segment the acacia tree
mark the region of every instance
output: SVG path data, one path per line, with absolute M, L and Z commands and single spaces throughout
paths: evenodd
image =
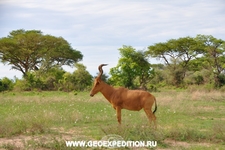
M 49 35 L 43 35 L 42 31 L 36 30 L 26 30 L 21 29 L 10 32 L 8 36 L 0 39 L 0 59 L 2 62 L 12 66 L 12 69 L 18 70 L 18 71 L 22 72 L 25 77 L 28 72 L 34 70 L 41 70 L 45 71 L 53 66 L 72 65 L 78 61 L 82 60 L 83 56 L 80 51 L 73 49 L 67 41 L 61 37 L 56 37 Z
M 118 62 L 117 66 L 113 68 L 110 69 L 111 79 L 110 77 L 109 82 L 113 83 L 117 85 L 124 86 L 128 88 L 136 88 L 134 84 L 134 80 L 138 79 L 139 81 L 139 86 L 144 89 L 146 89 L 146 84 L 147 84 L 149 80 L 151 80 L 154 74 L 153 72 L 154 72 L 152 68 L 151 69 L 151 65 L 148 61 L 147 57 L 143 51 L 136 51 L 133 47 L 129 46 L 123 46 L 123 47 L 119 49 L 121 57 Z
M 163 59 L 169 70 L 172 77 L 172 84 L 177 86 L 181 85 L 185 76 L 190 60 L 194 59 L 195 57 L 203 52 L 203 49 L 201 44 L 193 38 L 189 37 L 185 37 L 183 38 L 167 40 L 169 41 L 162 43 L 157 43 L 153 45 L 148 47 L 148 51 L 146 53 L 153 57 L 161 59 Z
M 215 87 L 219 87 L 223 85 L 225 81 L 222 81 L 225 79 L 224 75 L 225 73 L 225 41 L 221 40 L 222 39 L 217 39 L 210 35 L 197 35 L 196 38 L 197 41 L 202 42 L 202 43 L 204 46 L 204 53 L 203 60 L 204 58 L 205 62 L 208 62 L 206 67 L 211 69 L 211 71 L 213 74 L 214 79 L 214 83 Z M 204 64 L 203 66 L 205 66 Z

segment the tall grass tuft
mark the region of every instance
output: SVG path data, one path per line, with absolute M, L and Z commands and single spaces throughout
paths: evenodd
M 215 123 L 213 126 L 212 131 L 213 129 L 213 134 L 212 138 L 217 139 L 224 143 L 225 145 L 225 127 L 223 123 Z
M 175 126 L 173 127 L 166 132 L 166 137 L 170 139 L 172 139 L 178 141 L 191 141 L 200 142 L 208 138 L 206 134 L 205 133 L 200 131 L 193 128 L 191 128 L 187 126 L 179 127 L 180 126 Z
M 105 135 L 114 134 L 120 135 L 124 140 L 129 141 L 148 141 L 152 140 L 161 141 L 165 138 L 164 135 L 164 133 L 160 130 L 156 130 L 149 125 L 145 124 L 146 125 L 138 124 L 134 124 L 131 122 L 128 124 L 117 126 L 113 125 L 105 126 L 101 127 L 102 133 L 103 131 Z

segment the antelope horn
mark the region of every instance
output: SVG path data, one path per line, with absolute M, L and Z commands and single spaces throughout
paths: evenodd
M 99 70 L 99 74 L 97 78 L 101 78 L 101 77 L 103 73 L 102 67 L 107 65 L 109 64 L 101 64 L 101 66 L 100 64 L 98 68 Z

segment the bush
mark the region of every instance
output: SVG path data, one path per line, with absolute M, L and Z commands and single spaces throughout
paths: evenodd
M 220 74 L 219 76 L 219 80 L 220 86 L 221 86 L 225 85 L 225 75 L 224 74 Z
M 29 85 L 26 80 L 21 80 L 17 79 L 15 84 L 14 89 L 16 91 L 30 91 L 31 89 Z
M 221 92 L 225 92 L 225 85 L 221 87 L 220 90 Z
M 0 92 L 5 91 L 12 90 L 14 86 L 14 84 L 13 80 L 11 80 L 6 77 L 2 78 L 4 79 L 0 79 Z

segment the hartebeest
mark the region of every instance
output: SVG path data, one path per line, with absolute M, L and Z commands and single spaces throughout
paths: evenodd
M 101 80 L 101 77 L 103 73 L 102 67 L 108 65 L 106 64 L 102 64 L 98 67 L 99 71 L 99 75 L 95 78 L 93 87 L 89 95 L 93 97 L 96 93 L 101 92 L 107 100 L 111 103 L 113 107 L 116 111 L 119 124 L 121 124 L 121 109 L 125 109 L 134 111 L 138 111 L 142 109 L 144 109 L 145 112 L 150 122 L 153 120 L 156 128 L 156 118 L 154 114 L 156 112 L 157 108 L 156 100 L 154 96 L 149 93 L 150 92 L 139 90 L 129 90 L 125 88 L 121 87 L 119 88 L 115 88 L 107 84 Z M 155 109 L 152 113 L 151 109 L 154 103 L 155 101 Z

